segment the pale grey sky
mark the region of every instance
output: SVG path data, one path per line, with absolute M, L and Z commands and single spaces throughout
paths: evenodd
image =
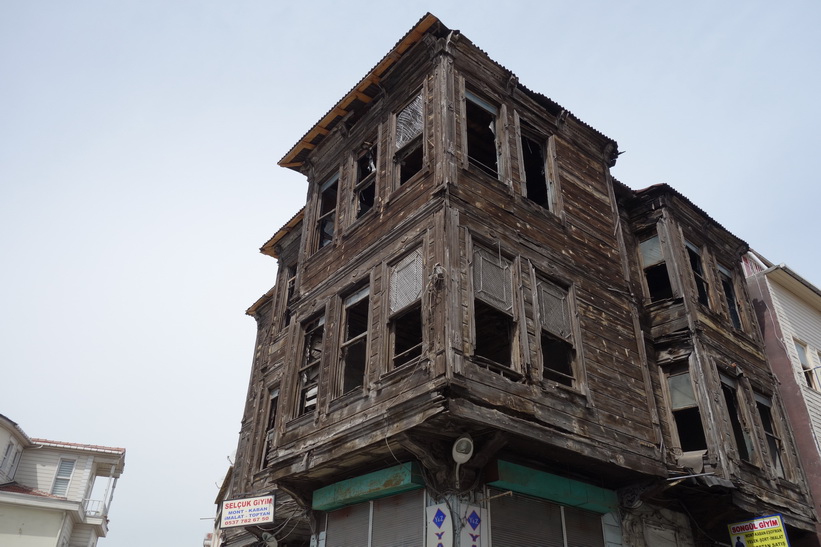
M 256 324 L 243 311 L 274 283 L 275 261 L 258 253 L 258 248 L 304 204 L 305 178 L 276 166 L 276 161 L 428 11 L 469 38 L 532 89 L 545 94 L 612 139 L 625 151 L 612 173 L 633 189 L 666 181 L 772 261 L 787 264 L 814 283 L 820 284 L 817 217 L 821 195 L 816 167 L 821 123 L 821 39 L 816 27 L 821 15 L 821 2 L 701 1 L 682 2 L 594 1 L 474 2 L 366 1 L 354 3 L 223 0 L 0 0 L 0 332 L 0 410 L 33 437 L 126 447 L 126 470 L 116 492 L 106 546 L 200 545 L 214 511 L 213 500 L 236 443 L 250 369 Z

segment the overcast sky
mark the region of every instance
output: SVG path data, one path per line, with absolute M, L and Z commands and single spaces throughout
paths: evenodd
M 114 496 L 109 537 L 100 546 L 200 545 L 214 512 L 213 502 L 236 445 L 253 352 L 255 324 L 243 311 L 274 284 L 276 263 L 257 249 L 305 203 L 304 177 L 275 164 L 428 10 L 516 74 L 524 85 L 546 95 L 618 143 L 624 153 L 611 173 L 632 189 L 667 182 L 774 263 L 785 263 L 814 283 L 821 284 L 817 238 L 821 196 L 818 171 L 821 89 L 821 2 L 698 1 L 680 2 L 592 1 L 474 2 L 364 1 L 353 3 L 216 0 L 0 1 L 0 412 L 18 423 L 30 436 L 127 448 L 125 471 Z

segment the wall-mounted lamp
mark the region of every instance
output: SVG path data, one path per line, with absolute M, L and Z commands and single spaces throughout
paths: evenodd
M 461 464 L 465 463 L 472 457 L 474 449 L 474 444 L 472 439 L 469 434 L 463 434 L 455 441 L 452 450 L 452 457 L 456 464 L 455 479 L 457 490 L 459 487 L 459 471 Z

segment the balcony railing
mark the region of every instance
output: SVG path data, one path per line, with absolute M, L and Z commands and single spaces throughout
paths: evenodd
M 96 500 L 86 499 L 83 503 L 85 513 L 87 517 L 96 518 L 104 518 L 106 514 L 107 510 L 104 501 L 100 500 Z

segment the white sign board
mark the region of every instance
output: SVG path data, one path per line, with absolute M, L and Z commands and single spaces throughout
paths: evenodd
M 427 507 L 426 512 L 427 521 L 426 524 L 427 533 L 426 538 L 426 547 L 453 547 L 453 526 L 451 514 L 447 504 L 442 503 Z
M 482 547 L 487 545 L 487 541 L 483 538 L 487 536 L 486 529 L 487 520 L 486 517 L 486 510 L 474 505 L 467 505 L 465 511 L 465 515 L 462 519 L 463 524 L 460 535 L 460 545 L 464 547 Z
M 232 527 L 257 525 L 267 523 L 273 523 L 274 519 L 274 495 L 260 497 L 228 500 L 222 502 L 222 506 L 220 528 L 228 528 Z

